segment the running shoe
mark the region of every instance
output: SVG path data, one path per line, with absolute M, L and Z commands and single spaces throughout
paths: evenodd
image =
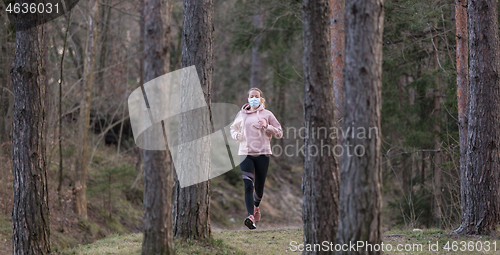
M 256 229 L 256 227 L 254 223 L 255 222 L 254 217 L 253 215 L 249 215 L 245 220 L 244 223 L 249 229 Z

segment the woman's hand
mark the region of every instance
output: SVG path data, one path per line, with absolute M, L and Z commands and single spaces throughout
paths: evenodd
M 262 129 L 267 127 L 267 123 L 266 119 L 259 119 L 257 123 L 252 125 L 254 128 L 258 129 Z
M 259 119 L 258 124 L 262 125 L 260 126 L 263 127 L 267 127 L 267 120 L 265 119 Z
M 236 137 L 238 141 L 242 140 L 243 136 L 242 133 L 238 133 L 236 136 Z

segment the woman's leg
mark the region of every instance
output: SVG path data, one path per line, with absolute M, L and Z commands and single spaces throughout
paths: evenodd
M 254 190 L 254 174 L 255 170 L 254 161 L 249 157 L 251 156 L 244 155 L 239 156 L 241 157 L 245 157 L 245 159 L 241 162 L 240 166 L 245 188 L 245 202 L 248 214 L 249 215 L 253 215 L 254 213 L 254 200 L 253 196 Z
M 254 206 L 259 207 L 261 201 L 263 196 L 264 186 L 267 174 L 270 159 L 270 155 L 261 155 L 255 158 L 254 157 L 255 171 L 255 175 L 254 179 L 255 187 L 255 193 L 253 198 L 254 200 Z

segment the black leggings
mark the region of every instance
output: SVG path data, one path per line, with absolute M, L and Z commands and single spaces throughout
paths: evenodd
M 270 159 L 270 155 L 266 154 L 260 155 L 240 155 L 240 160 L 243 159 L 240 165 L 242 176 L 245 186 L 245 202 L 248 214 L 249 215 L 254 215 L 254 204 L 257 208 L 259 206 L 263 195 L 264 186 L 268 168 Z M 255 193 L 253 192 L 255 187 Z

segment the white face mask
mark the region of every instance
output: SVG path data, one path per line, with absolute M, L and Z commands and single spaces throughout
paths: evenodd
M 259 107 L 260 103 L 260 98 L 252 97 L 253 98 L 249 98 L 248 101 L 250 105 L 252 108 L 256 108 Z

